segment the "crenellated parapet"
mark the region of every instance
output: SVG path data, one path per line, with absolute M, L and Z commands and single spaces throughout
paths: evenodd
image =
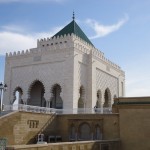
M 51 38 L 38 39 L 37 42 L 37 48 L 33 48 L 28 50 L 22 50 L 22 51 L 6 53 L 6 57 L 13 57 L 29 55 L 38 53 L 42 53 L 54 50 L 69 49 L 67 48 L 75 47 L 80 50 L 84 52 L 85 53 L 89 54 L 92 47 L 91 45 L 81 39 L 77 36 L 73 34 L 67 34 L 69 35 L 59 36 L 55 37 L 55 36 Z
M 91 49 L 94 47 L 88 43 L 87 42 L 83 40 L 79 37 L 72 33 L 72 34 L 65 35 L 63 36 L 59 36 L 55 37 L 55 36 L 51 38 L 47 38 L 41 39 L 37 41 L 37 47 L 43 49 L 50 49 L 52 50 L 57 49 L 61 49 L 73 47 L 76 48 L 81 51 L 85 53 L 89 54 Z
M 125 73 L 121 70 L 120 66 L 119 66 L 108 59 L 104 56 L 104 53 L 97 49 L 93 46 L 83 40 L 79 37 L 75 35 L 73 37 L 74 43 L 74 47 L 83 52 L 83 53 L 90 54 L 88 53 L 92 52 L 92 55 L 96 58 L 103 61 L 104 62 L 108 65 L 116 69 L 121 71 L 123 75 Z
M 14 52 L 6 53 L 6 57 L 11 57 L 20 56 L 24 55 L 22 56 L 27 55 L 29 55 L 31 52 L 31 50 L 27 50 L 29 49 L 25 50 Z
M 6 58 L 9 57 L 13 58 L 12 57 L 22 56 L 34 54 L 42 53 L 50 51 L 55 50 L 67 49 L 71 47 L 74 47 L 73 40 L 73 35 L 63 35 L 65 36 L 56 37 L 40 39 L 40 41 L 38 38 L 37 43 L 37 48 L 33 48 L 28 50 L 24 50 L 16 52 L 14 52 L 6 53 Z
M 14 52 L 6 53 L 6 58 L 22 56 L 28 56 L 34 54 L 41 54 L 46 52 L 47 53 L 52 51 L 66 49 L 66 50 L 70 48 L 76 48 L 74 49 L 82 53 L 89 54 L 92 52 L 92 54 L 95 58 L 100 60 L 104 62 L 108 65 L 119 70 L 121 70 L 121 68 L 117 65 L 109 60 L 104 56 L 104 53 L 97 49 L 92 45 L 88 43 L 76 35 L 72 33 L 67 35 L 54 37 L 50 38 L 38 39 L 37 42 L 37 48 L 33 48 L 28 50 L 24 50 L 16 52 Z
M 103 53 L 97 49 L 95 48 L 93 48 L 92 51 L 92 55 L 96 58 L 100 59 L 101 60 L 110 66 L 117 69 L 118 70 L 120 70 L 123 74 L 125 73 L 121 70 L 120 66 L 117 65 L 108 59 L 104 56 L 104 53 Z
M 51 38 L 38 39 L 37 42 L 37 48 L 46 49 L 52 49 L 50 50 L 57 49 L 62 49 L 70 47 L 73 47 L 73 34 L 69 35 L 71 34 L 66 35 L 66 34 L 63 36 L 59 36 L 55 37 L 55 36 Z

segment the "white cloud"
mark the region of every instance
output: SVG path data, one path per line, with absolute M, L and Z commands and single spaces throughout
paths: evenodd
M 39 2 L 55 2 L 59 3 L 64 1 L 66 0 L 0 0 L 0 3 L 8 3 L 19 2 L 23 3 L 21 2 L 26 3 Z
M 95 20 L 91 19 L 87 19 L 86 22 L 95 32 L 97 34 L 89 38 L 91 39 L 100 38 L 98 37 L 103 37 L 111 33 L 120 29 L 120 27 L 124 25 L 128 20 L 128 16 L 126 14 L 125 17 L 119 21 L 115 24 L 111 25 L 103 25 L 101 24 Z
M 50 37 L 52 36 L 62 28 L 63 27 L 56 27 L 52 29 L 50 30 L 52 31 L 46 32 L 36 33 L 30 34 L 26 34 L 15 32 L 9 31 L 9 30 L 0 31 L 0 55 L 5 55 L 6 52 L 11 52 L 16 51 L 29 49 L 35 47 L 36 47 L 36 45 L 37 39 Z M 9 29 L 12 27 L 7 26 L 7 29 Z M 16 29 L 14 28 L 13 28 L 13 31 Z M 24 30 L 22 29 L 20 28 L 20 30 Z
M 33 47 L 37 46 L 36 45 L 36 39 L 33 39 L 35 38 L 28 35 L 26 36 L 21 34 L 10 32 L 0 32 L 0 54 L 3 55 L 7 52 L 11 52 L 20 50 L 27 49 Z

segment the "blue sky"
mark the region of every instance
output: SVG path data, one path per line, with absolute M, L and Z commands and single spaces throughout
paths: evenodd
M 36 40 L 40 38 L 46 37 L 50 37 L 56 33 L 60 29 L 69 23 L 72 19 L 72 15 L 73 9 L 75 12 L 76 21 L 86 34 L 91 40 L 95 47 L 104 52 L 105 56 L 120 66 L 125 71 L 126 75 L 126 96 L 150 96 L 150 70 L 149 68 L 150 60 L 150 1 L 148 0 L 106 0 L 44 0 L 0 0 L 0 81 L 3 81 L 4 71 L 5 52 L 24 50 L 34 47 L 36 47 Z

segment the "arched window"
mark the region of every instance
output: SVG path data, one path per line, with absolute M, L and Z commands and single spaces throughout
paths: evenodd
M 109 88 L 108 87 L 105 91 L 104 98 L 104 101 L 105 99 L 103 107 L 110 107 L 111 105 L 111 94 Z
M 14 106 L 16 104 L 23 104 L 23 102 L 22 98 L 23 92 L 21 88 L 19 87 L 17 87 L 14 91 L 14 97 L 13 102 Z
M 80 96 L 78 102 L 78 108 L 84 108 L 84 91 L 85 93 L 84 88 L 82 85 L 79 90 L 79 94 Z
M 61 91 L 61 86 L 57 84 L 55 84 L 52 88 L 51 93 L 52 91 L 52 95 L 50 105 L 51 108 L 62 109 L 63 107 L 63 103 L 62 99 L 60 95 Z
M 79 140 L 91 140 L 91 131 L 90 127 L 88 123 L 84 123 L 80 125 L 79 128 Z
M 37 80 L 35 81 L 31 84 L 31 85 L 29 89 L 29 99 L 27 104 L 30 105 L 38 106 L 42 107 L 46 107 L 46 100 L 44 99 L 44 95 L 45 91 L 44 86 L 42 82 L 38 80 Z

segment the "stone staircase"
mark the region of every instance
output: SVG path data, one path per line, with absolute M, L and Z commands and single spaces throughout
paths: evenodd
M 56 116 L 56 114 L 54 112 L 51 116 L 51 117 L 41 129 L 39 132 L 39 134 L 43 133 L 49 126 L 55 118 Z
M 55 126 L 55 121 L 53 120 L 57 117 L 56 116 L 55 114 L 47 114 L 39 113 L 27 112 L 18 111 L 14 112 L 10 112 L 7 114 L 2 114 L 4 115 L 0 117 L 0 138 L 7 138 L 8 142 L 9 145 L 13 145 L 26 144 L 36 143 L 36 138 L 39 133 L 44 133 L 47 128 L 51 129 L 51 123 L 53 127 L 52 128 Z
M 37 135 L 40 134 L 44 133 L 44 134 L 48 131 L 48 127 L 49 129 L 52 123 L 56 117 L 56 114 L 53 113 L 53 115 L 52 113 L 50 117 L 44 125 L 43 123 L 43 126 L 39 129 L 41 130 L 35 131 L 37 132 L 33 131 L 27 132 L 29 133 L 25 136 L 27 137 L 24 137 L 23 141 L 28 141 L 25 139 L 30 139 L 27 144 L 32 144 L 30 143 L 34 144 L 32 143 L 37 143 Z M 23 142 L 22 144 L 24 144 Z

